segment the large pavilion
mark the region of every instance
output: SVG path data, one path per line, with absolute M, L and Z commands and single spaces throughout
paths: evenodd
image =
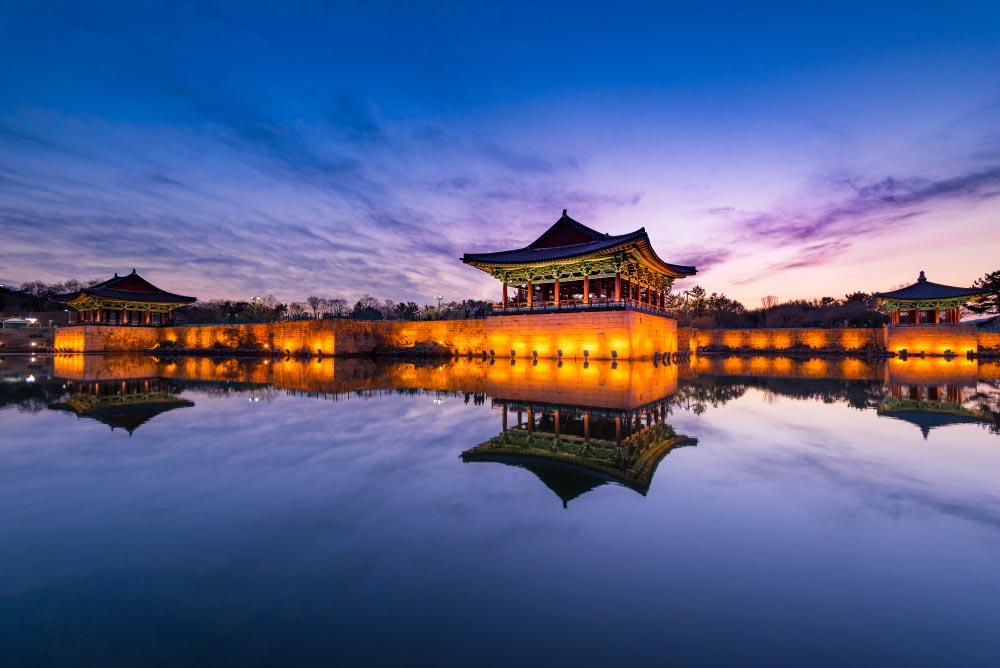
M 572 309 L 635 308 L 662 312 L 666 310 L 666 296 L 674 280 L 696 274 L 696 267 L 670 264 L 660 259 L 654 251 L 644 227 L 623 235 L 610 235 L 596 231 L 569 217 L 564 209 L 562 217 L 533 242 L 524 248 L 489 253 L 465 254 L 461 261 L 490 274 L 502 282 L 502 299 L 494 308 L 493 315 L 512 313 Z
M 878 304 L 890 310 L 890 324 L 937 324 L 942 323 L 955 324 L 960 322 L 960 308 L 976 297 L 986 294 L 984 290 L 973 288 L 964 288 L 933 283 L 926 279 L 924 271 L 920 271 L 917 282 L 908 286 L 888 292 L 875 294 Z
M 197 298 L 178 295 L 164 291 L 145 280 L 133 269 L 131 274 L 121 277 L 116 273 L 114 277 L 96 285 L 74 292 L 53 296 L 54 301 L 67 305 L 78 312 L 77 322 L 82 323 L 124 325 L 156 325 L 170 323 L 174 310 L 194 302 Z

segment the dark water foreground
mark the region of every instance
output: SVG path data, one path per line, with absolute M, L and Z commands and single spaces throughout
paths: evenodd
M 1000 368 L 956 359 L 885 362 L 760 359 L 698 360 L 691 366 L 458 362 L 429 367 L 350 361 L 278 362 L 97 357 L 7 358 L 0 370 L 0 666 L 454 665 L 458 666 L 707 665 L 997 665 L 1000 657 L 1000 498 Z

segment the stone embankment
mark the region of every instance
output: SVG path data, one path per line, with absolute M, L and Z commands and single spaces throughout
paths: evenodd
M 697 330 L 677 327 L 674 319 L 632 311 L 609 311 L 496 316 L 478 320 L 402 321 L 312 320 L 247 324 L 152 327 L 124 327 L 109 325 L 89 325 L 58 328 L 53 345 L 56 351 L 109 353 L 155 351 L 183 354 L 246 354 L 270 356 L 354 357 L 365 356 L 430 357 L 475 356 L 522 359 L 654 359 L 668 356 L 718 353 L 733 354 L 838 357 L 921 356 L 1000 356 L 1000 332 L 983 331 L 967 324 L 831 329 L 813 328 Z

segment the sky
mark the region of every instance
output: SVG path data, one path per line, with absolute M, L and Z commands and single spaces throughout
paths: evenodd
M 699 284 L 755 307 L 766 294 L 789 300 L 889 289 L 913 282 L 922 269 L 931 281 L 964 286 L 1000 266 L 1000 5 L 993 3 L 593 3 L 247 2 L 91 3 L 0 0 L 0 283 L 102 279 L 134 269 L 163 289 L 211 300 L 272 294 L 287 302 L 313 295 L 355 300 L 365 293 L 398 301 L 500 297 L 499 282 L 458 260 L 463 253 L 522 248 L 558 219 L 564 208 L 578 221 L 613 235 L 645 227 L 659 256 L 669 263 L 697 265 L 699 275 L 675 283 L 675 290 Z

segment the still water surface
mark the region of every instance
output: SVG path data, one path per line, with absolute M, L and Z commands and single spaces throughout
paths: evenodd
M 688 366 L 484 362 L 461 360 L 438 366 L 384 365 L 355 360 L 253 361 L 62 356 L 36 359 L 5 357 L 0 366 L 0 663 L 5 666 L 452 665 L 618 665 L 633 661 L 695 665 L 997 665 L 1000 660 L 1000 441 L 997 421 L 1000 367 L 961 360 L 862 361 L 701 359 Z

